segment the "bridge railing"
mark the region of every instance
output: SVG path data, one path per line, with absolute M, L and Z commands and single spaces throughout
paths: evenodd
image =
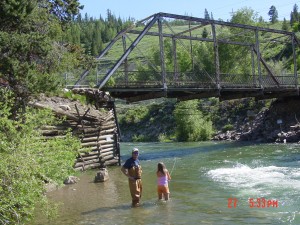
M 276 87 L 295 87 L 296 83 L 296 79 L 294 75 L 292 74 L 288 74 L 286 75 L 282 75 L 273 77 L 268 75 L 266 76 L 262 76 L 262 83 L 263 87 L 267 88 Z
M 233 74 L 221 73 L 220 76 L 220 84 L 221 88 L 255 88 L 257 87 L 256 80 L 257 78 L 254 76 L 250 74 Z
M 232 88 L 230 89 L 238 88 L 271 88 L 288 87 L 292 88 L 295 87 L 296 81 L 293 74 L 289 74 L 277 76 L 272 76 L 268 74 L 263 74 L 260 79 L 259 75 L 245 74 L 235 74 L 221 73 L 219 78 L 220 88 Z M 163 88 L 162 74 L 160 72 L 150 71 L 119 71 L 115 75 L 113 81 L 106 84 L 107 88 Z M 209 89 L 218 87 L 218 83 L 215 74 L 208 75 L 203 73 L 185 72 L 179 72 L 176 74 L 173 72 L 167 72 L 165 78 L 166 84 L 168 88 L 198 88 Z

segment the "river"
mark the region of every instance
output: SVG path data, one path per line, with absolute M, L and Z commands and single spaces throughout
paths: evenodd
M 168 225 L 183 224 L 210 224 L 214 225 L 257 224 L 300 224 L 300 146 L 295 144 L 266 144 L 223 142 L 199 142 L 195 143 L 121 143 L 122 163 L 128 158 L 133 147 L 138 147 L 140 151 L 140 159 L 143 170 L 143 193 L 141 206 L 137 208 L 132 208 L 127 178 L 121 172 L 118 166 L 108 168 L 109 180 L 103 183 L 93 183 L 96 171 L 89 171 L 81 174 L 79 183 L 73 185 L 69 185 L 47 194 L 51 201 L 60 202 L 59 217 L 51 221 L 47 221 L 44 217 L 38 215 L 34 225 L 102 225 L 125 224 L 138 225 L 142 224 L 151 225 L 164 224 Z M 171 174 L 172 179 L 170 183 L 170 201 L 166 202 L 157 200 L 156 187 L 156 169 L 159 161 L 164 162 Z

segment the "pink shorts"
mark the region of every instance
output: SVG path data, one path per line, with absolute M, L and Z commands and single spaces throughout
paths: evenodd
M 158 184 L 157 189 L 158 194 L 162 194 L 171 193 L 169 191 L 169 187 L 167 186 L 159 185 Z

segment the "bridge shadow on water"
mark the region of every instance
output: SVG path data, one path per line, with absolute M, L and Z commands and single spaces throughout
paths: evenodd
M 195 147 L 184 147 L 184 145 L 181 149 L 179 145 L 178 147 L 175 146 L 176 149 L 164 149 L 159 146 L 160 143 L 155 144 L 153 144 L 153 148 L 158 150 L 153 151 L 144 153 L 142 152 L 140 153 L 139 160 L 146 160 L 144 161 L 151 160 L 161 159 L 172 158 L 178 158 L 187 156 L 200 153 L 217 152 L 223 151 L 227 149 L 231 149 L 243 147 L 248 146 L 258 145 L 258 143 L 248 142 L 212 142 L 208 145 L 202 145 Z M 127 159 L 129 156 L 127 155 L 125 155 L 120 157 L 123 161 Z M 144 147 L 148 149 L 149 149 L 149 146 L 142 146 L 140 147 L 141 151 Z M 182 144 L 184 143 L 179 143 Z

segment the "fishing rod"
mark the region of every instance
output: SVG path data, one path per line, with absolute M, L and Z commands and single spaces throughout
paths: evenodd
M 172 169 L 170 173 L 170 177 L 175 167 L 176 161 L 176 159 L 178 158 L 174 157 L 174 161 Z

